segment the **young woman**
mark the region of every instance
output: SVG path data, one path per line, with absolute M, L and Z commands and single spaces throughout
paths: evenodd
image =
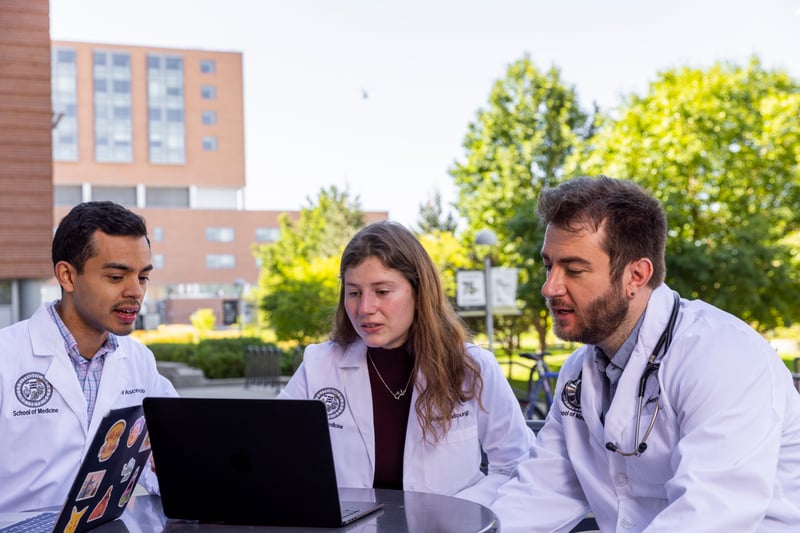
M 316 398 L 326 403 L 339 486 L 391 488 L 455 495 L 487 505 L 494 499 L 497 487 L 512 475 L 519 463 L 528 458 L 534 435 L 527 427 L 517 401 L 493 354 L 467 341 L 467 332 L 446 298 L 436 267 L 416 237 L 401 224 L 384 221 L 369 225 L 356 234 L 344 250 L 340 265 L 341 291 L 330 341 L 306 347 L 303 363 L 282 392 L 282 398 Z M 488 458 L 488 476 L 481 471 L 481 449 Z

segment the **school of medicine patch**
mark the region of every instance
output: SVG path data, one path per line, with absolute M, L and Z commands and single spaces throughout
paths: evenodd
M 563 388 L 561 396 L 562 404 L 569 410 L 575 413 L 581 413 L 580 393 L 582 380 L 580 376 L 578 379 L 568 381 Z
M 52 396 L 53 388 L 51 384 L 45 379 L 44 374 L 37 372 L 29 372 L 20 377 L 15 384 L 15 391 L 17 399 L 26 406 L 33 408 L 40 407 L 48 403 Z
M 327 415 L 329 420 L 333 419 L 339 416 L 344 412 L 345 406 L 345 399 L 343 394 L 337 389 L 328 387 L 321 389 L 314 395 L 314 399 L 323 401 L 326 407 Z

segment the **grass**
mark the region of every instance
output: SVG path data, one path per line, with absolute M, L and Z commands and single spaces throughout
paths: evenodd
M 524 399 L 527 393 L 531 367 L 533 366 L 533 361 L 515 354 L 510 357 L 503 355 L 497 356 L 498 362 L 518 398 Z M 545 356 L 545 361 L 551 371 L 558 371 L 561 367 L 571 351 L 561 350 L 554 350 L 551 355 Z M 524 352 L 528 350 L 521 350 Z
M 509 357 L 505 355 L 497 355 L 498 362 L 518 398 L 523 399 L 527 393 L 531 366 L 533 362 L 514 353 L 509 361 Z M 554 349 L 551 355 L 545 356 L 545 361 L 551 371 L 556 371 L 560 369 L 564 362 L 573 350 L 561 349 Z M 780 355 L 785 364 L 790 371 L 794 371 L 794 362 L 796 358 L 800 358 L 800 353 L 788 353 Z M 536 350 L 520 350 L 523 352 Z

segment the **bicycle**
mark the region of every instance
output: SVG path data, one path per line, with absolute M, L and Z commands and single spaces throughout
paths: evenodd
M 553 403 L 554 399 L 555 384 L 559 374 L 557 371 L 551 371 L 544 360 L 544 356 L 549 355 L 549 352 L 540 352 L 538 353 L 520 353 L 519 356 L 533 361 L 528 380 L 528 387 L 526 399 L 523 406 L 523 412 L 526 419 L 544 419 Z

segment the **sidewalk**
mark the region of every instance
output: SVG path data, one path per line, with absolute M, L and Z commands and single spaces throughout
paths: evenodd
M 275 398 L 281 389 L 283 384 L 275 386 L 259 385 L 251 385 L 245 388 L 244 379 L 221 379 L 219 380 L 207 380 L 202 385 L 183 387 L 176 387 L 178 394 L 183 397 L 220 398 L 249 398 L 254 399 Z
M 253 385 L 245 386 L 245 378 L 209 379 L 205 377 L 202 370 L 191 367 L 184 363 L 158 361 L 157 365 L 160 374 L 170 380 L 180 396 L 187 397 L 216 398 L 275 398 L 289 378 L 284 376 L 278 378 L 279 383 L 274 385 Z

